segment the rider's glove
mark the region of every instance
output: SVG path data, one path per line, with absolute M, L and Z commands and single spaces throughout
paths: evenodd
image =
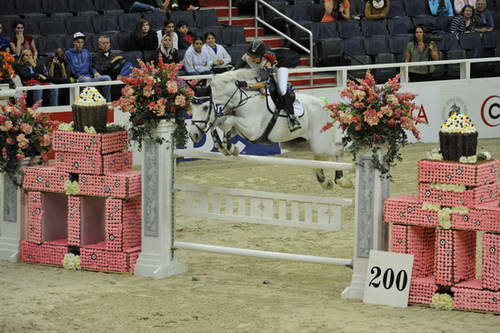
M 236 83 L 235 83 L 238 88 L 247 88 L 248 86 L 247 82 L 245 81 L 238 81 L 240 80 L 236 81 Z

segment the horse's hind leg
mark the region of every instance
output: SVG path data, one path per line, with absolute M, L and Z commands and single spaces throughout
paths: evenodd
M 318 181 L 322 187 L 327 190 L 331 190 L 335 184 L 343 188 L 352 188 L 354 183 L 345 177 L 342 170 L 335 170 L 335 178 L 329 177 L 325 175 L 324 169 L 314 169 L 315 174 Z M 331 158 L 320 155 L 315 154 L 314 157 L 315 160 L 324 161 L 331 161 Z

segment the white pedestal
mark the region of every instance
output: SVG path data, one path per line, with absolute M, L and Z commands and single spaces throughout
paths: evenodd
M 142 168 L 142 248 L 135 269 L 135 275 L 146 276 L 157 279 L 186 272 L 187 266 L 178 262 L 172 249 L 174 228 L 173 222 L 174 210 L 174 193 L 173 182 L 175 170 L 174 147 L 172 140 L 172 134 L 176 125 L 172 122 L 161 121 L 156 133 L 168 141 L 161 145 L 150 142 L 144 143 L 144 159 Z

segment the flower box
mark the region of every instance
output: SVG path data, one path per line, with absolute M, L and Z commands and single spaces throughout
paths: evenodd
M 66 240 L 57 240 L 59 241 L 47 242 L 42 244 L 38 244 L 28 241 L 21 241 L 21 261 L 25 262 L 42 264 L 55 265 L 62 266 L 62 262 L 64 257 L 68 250 Z
M 429 276 L 425 277 L 412 277 L 410 286 L 409 297 L 408 302 L 414 304 L 425 304 L 430 305 L 432 302 L 432 298 L 438 289 L 438 287 L 435 282 L 433 276 Z
M 106 155 L 102 155 L 93 153 L 60 152 L 56 152 L 56 168 L 60 171 L 64 171 L 69 173 L 86 174 L 99 175 L 106 174 L 111 174 L 117 172 L 130 170 L 132 166 L 132 152 L 128 151 L 129 152 L 119 152 Z
M 498 206 L 498 202 L 492 202 L 494 203 L 485 204 L 469 210 L 469 213 L 465 214 L 461 214 L 455 213 L 452 214 L 452 220 L 453 228 L 465 230 L 487 231 L 492 232 L 500 232 L 500 206 Z
M 405 224 L 429 227 L 436 227 L 439 223 L 438 212 L 431 210 L 422 210 L 422 205 L 417 196 L 403 195 L 387 199 L 384 203 L 384 221 L 387 222 Z
M 42 196 L 41 192 L 28 192 L 28 220 L 27 239 L 31 242 L 37 243 L 38 244 L 42 243 L 42 218 L 43 214 L 42 203 Z
M 475 276 L 476 240 L 476 232 L 471 231 L 441 230 L 436 230 L 436 239 L 435 246 L 436 250 L 434 272 L 436 284 L 450 286 L 461 281 L 473 279 Z
M 79 180 L 80 194 L 83 195 L 109 197 L 126 199 L 139 196 L 141 195 L 141 173 L 137 171 L 128 171 L 124 172 L 120 172 L 104 176 L 92 175 L 80 175 Z
M 68 196 L 68 245 L 79 246 L 81 245 L 81 204 L 80 197 Z
M 500 313 L 500 291 L 491 291 L 482 289 L 482 284 L 480 280 L 473 279 L 473 280 L 468 281 L 458 284 L 451 289 L 454 294 L 454 308 L 457 309 L 472 311 L 485 311 L 495 313 Z
M 427 160 L 422 160 L 418 162 L 419 182 L 424 183 L 434 183 L 455 184 L 469 186 L 477 186 L 494 183 L 496 180 L 499 169 L 499 161 L 497 160 L 482 161 L 475 164 L 467 164 L 454 162 L 450 162 Z
M 69 152 L 84 153 L 103 154 L 101 155 L 127 150 L 128 146 L 128 135 L 127 131 L 119 131 L 111 133 L 101 134 L 93 134 L 80 132 L 60 131 L 55 131 L 53 135 L 53 141 L 52 146 L 54 151 L 59 152 Z
M 69 179 L 67 173 L 60 170 L 57 170 L 55 166 L 35 166 L 31 167 L 26 167 L 23 169 L 25 174 L 23 178 L 23 188 L 27 190 L 36 191 L 65 193 L 64 186 L 65 181 Z
M 500 290 L 500 234 L 483 233 L 482 256 L 483 254 L 482 263 L 482 288 L 496 291 Z M 498 300 L 500 303 L 500 298 Z
M 82 269 L 116 272 L 131 272 L 131 266 L 135 266 L 138 254 L 135 253 L 140 250 L 139 248 L 133 249 L 127 249 L 123 252 L 112 252 L 105 250 L 106 246 L 104 242 L 99 243 L 83 247 L 80 249 L 81 265 Z
M 419 190 L 419 198 L 421 202 L 427 202 L 437 204 L 443 206 L 462 206 L 472 208 L 475 206 L 497 201 L 498 189 L 498 183 L 483 185 L 473 189 L 465 190 L 462 192 L 456 192 L 437 189 L 430 184 L 424 183 L 420 183 Z
M 392 252 L 410 254 L 414 255 L 412 278 L 417 278 L 426 277 L 433 274 L 434 266 L 434 257 L 435 229 L 413 226 L 400 225 L 392 224 L 392 241 L 391 248 Z

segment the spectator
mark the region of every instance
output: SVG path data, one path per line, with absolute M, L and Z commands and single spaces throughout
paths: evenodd
M 18 62 L 14 63 L 14 69 L 16 73 L 20 78 L 24 86 L 49 85 L 47 74 L 45 72 L 46 70 L 42 63 L 38 63 L 34 58 L 31 49 L 22 49 L 20 55 Z M 50 95 L 49 103 L 50 106 L 58 106 L 58 89 L 49 89 L 49 97 Z M 43 90 L 33 90 L 33 99 L 35 103 L 43 99 Z
M 140 19 L 137 24 L 134 32 L 132 38 L 136 48 L 136 50 L 144 51 L 149 50 L 156 50 L 158 47 L 158 40 L 156 34 L 150 30 L 150 24 L 148 20 L 144 19 Z
M 180 10 L 198 10 L 200 7 L 199 0 L 178 0 L 177 3 Z
M 216 73 L 220 73 L 226 71 L 230 69 L 231 56 L 229 54 L 222 45 L 216 43 L 216 38 L 215 34 L 211 32 L 207 32 L 204 36 L 205 44 L 202 49 L 202 52 L 204 52 L 208 55 L 210 63 L 212 70 Z
M 490 10 L 487 9 L 487 4 L 486 0 L 476 0 L 476 16 L 475 20 L 476 24 L 476 28 L 475 31 L 480 32 L 484 32 L 493 31 L 495 27 L 493 16 Z
M 38 52 L 36 47 L 35 42 L 31 35 L 24 34 L 24 23 L 20 21 L 16 21 L 13 25 L 13 30 L 14 28 L 15 33 L 11 39 L 10 48 L 11 52 L 19 56 L 22 50 L 26 49 L 30 49 L 32 53 L 33 58 L 36 59 L 38 58 Z
M 187 23 L 184 21 L 179 21 L 177 25 L 178 41 L 179 50 L 180 49 L 186 49 L 190 47 L 193 43 L 193 34 L 189 31 L 189 27 Z
M 125 11 L 132 12 L 149 12 L 158 11 L 167 12 L 170 4 L 170 0 L 143 0 L 139 1 L 131 0 L 119 0 L 120 5 Z
M 350 4 L 349 0 L 324 0 L 324 6 L 325 12 L 321 22 L 330 22 L 335 21 L 339 19 L 346 19 L 344 20 L 350 19 Z M 339 4 L 340 2 L 343 2 L 339 5 Z
M 454 16 L 453 9 L 452 5 L 450 0 L 429 0 L 428 3 L 430 9 L 431 15 L 436 16 Z
M 131 63 L 126 60 L 123 56 L 117 55 L 113 55 L 111 51 L 111 42 L 109 37 L 105 36 L 101 36 L 98 40 L 98 47 L 99 49 L 93 57 L 93 64 L 96 71 L 103 75 L 108 75 L 114 80 L 118 79 L 123 76 L 128 76 L 131 72 Z
M 8 39 L 2 36 L 3 30 L 3 25 L 4 24 L 0 23 L 0 52 L 10 52 L 9 42 Z
M 180 61 L 177 50 L 173 45 L 172 39 L 170 35 L 166 34 L 167 35 L 164 35 L 160 46 L 158 50 L 158 52 L 154 60 L 157 65 L 160 56 L 163 60 L 164 61 L 162 62 L 166 64 L 175 63 L 181 62 Z
M 173 45 L 174 49 L 178 49 L 178 36 L 176 32 L 175 31 L 175 22 L 170 20 L 166 20 L 163 25 L 163 29 L 158 31 L 157 30 L 158 42 L 161 46 L 162 39 L 163 41 L 163 36 L 166 34 L 170 35 Z
M 418 62 L 435 60 L 439 60 L 439 54 L 437 44 L 433 41 L 429 41 L 426 37 L 426 32 L 423 26 L 420 25 L 415 28 L 414 36 L 414 40 L 408 43 L 405 52 L 405 62 Z M 435 66 L 411 66 L 409 70 L 410 81 L 414 82 L 430 80 L 432 79 L 432 74 L 435 70 Z
M 201 37 L 194 36 L 193 39 L 193 43 L 187 50 L 185 54 L 184 61 L 184 68 L 186 72 L 186 75 L 191 75 L 214 74 L 211 70 L 210 58 L 206 52 L 202 52 L 203 45 L 203 41 Z
M 462 10 L 462 13 L 458 16 L 454 17 L 450 24 L 450 32 L 455 34 L 458 36 L 459 34 L 473 32 L 475 29 L 475 13 L 474 8 L 470 5 L 465 5 Z
M 85 34 L 78 32 L 73 35 L 73 44 L 74 48 L 66 51 L 65 54 L 66 60 L 69 65 L 70 75 L 79 82 L 99 82 L 112 80 L 109 76 L 100 74 L 93 66 L 90 52 L 84 48 L 85 40 Z M 103 93 L 108 101 L 110 101 L 110 86 L 102 86 Z
M 463 9 L 465 5 L 468 5 L 474 8 L 476 5 L 476 0 L 454 0 L 453 5 L 455 12 L 457 15 L 461 14 Z
M 389 12 L 390 8 L 390 0 L 372 0 L 370 1 L 366 1 L 365 6 L 365 18 L 374 20 L 386 18 Z
M 54 56 L 50 61 L 48 73 L 48 78 L 50 82 L 58 84 L 70 83 L 70 76 L 68 70 L 68 65 L 65 59 L 65 51 L 61 48 L 57 48 Z

